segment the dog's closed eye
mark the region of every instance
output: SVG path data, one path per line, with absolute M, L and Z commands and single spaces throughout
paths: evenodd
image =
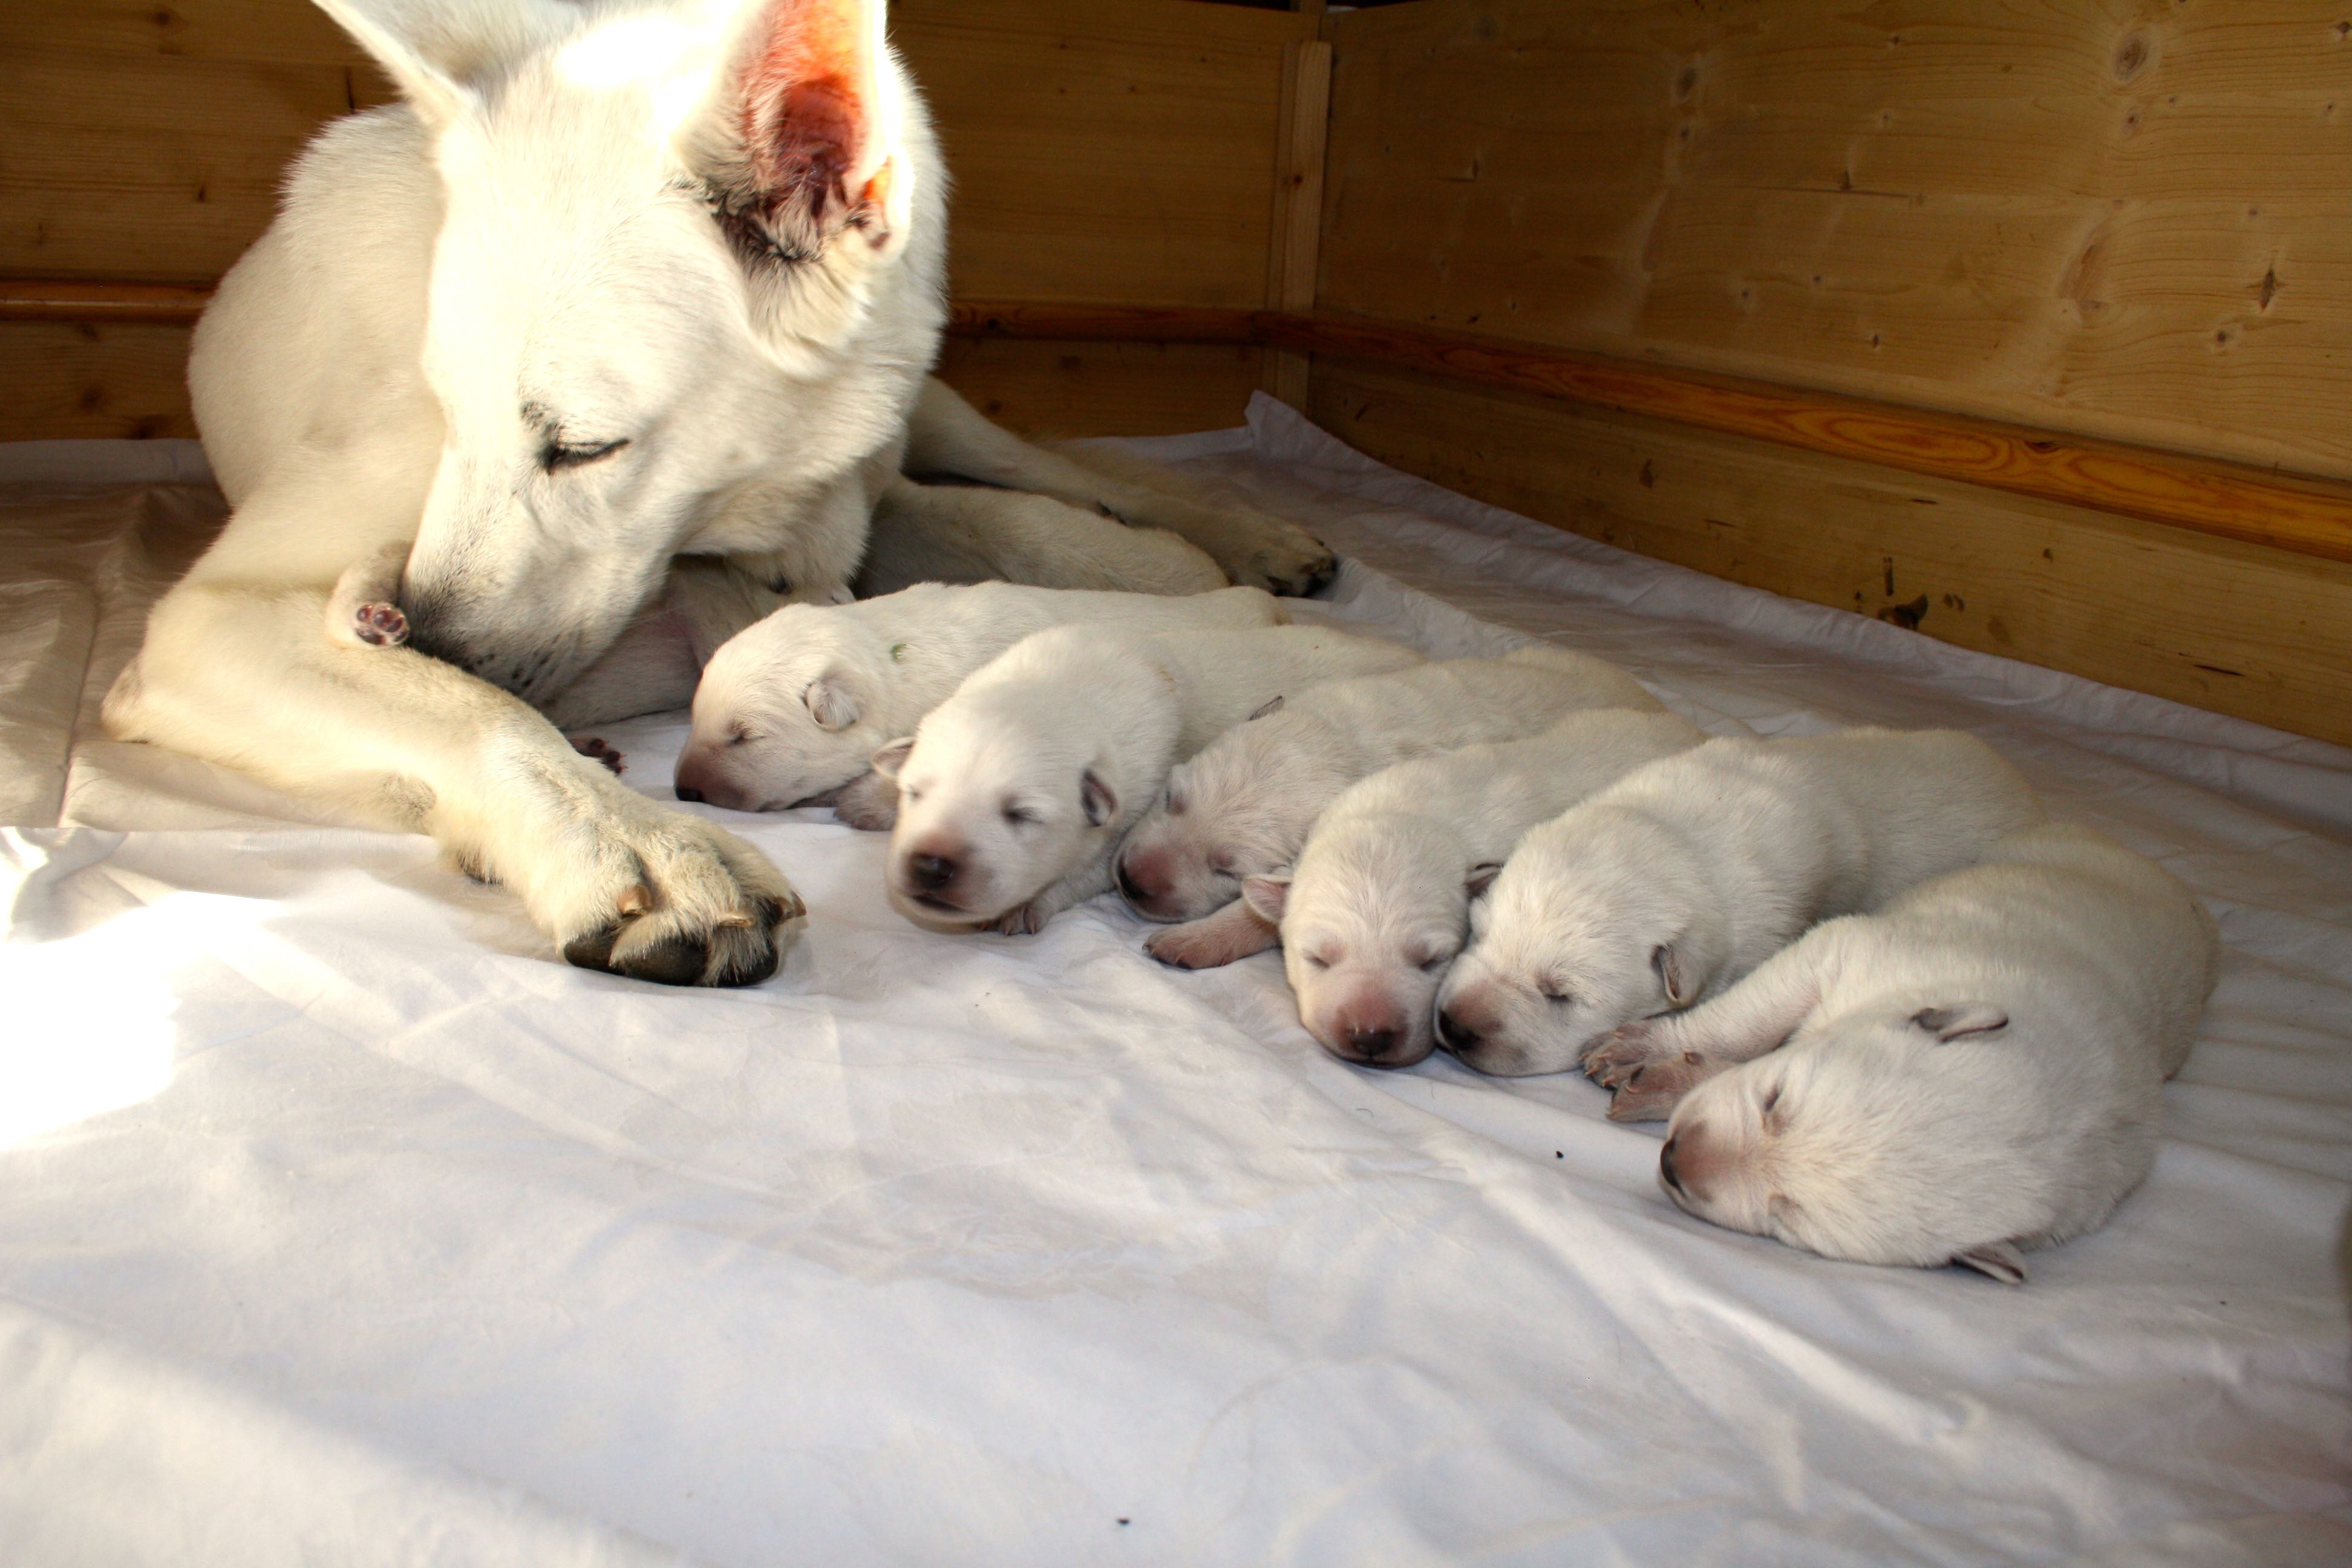
M 540 462 L 544 471 L 551 472 L 588 465 L 611 457 L 631 445 L 629 439 L 622 438 L 596 444 L 567 444 L 551 441 L 541 452 Z

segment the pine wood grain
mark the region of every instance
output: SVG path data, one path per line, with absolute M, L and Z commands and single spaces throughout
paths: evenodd
M 1318 362 L 1312 384 L 1313 416 L 1354 447 L 1435 482 L 1622 548 L 1805 600 L 1877 617 L 1937 638 L 2340 742 L 2352 742 L 2352 566 L 2219 540 L 2091 510 L 1557 400 L 1442 383 L 1406 370 Z
M 1470 330 L 2329 476 L 2352 475 L 2352 10 L 2309 0 L 1425 0 L 1331 17 L 1338 58 L 1320 305 L 1452 330 Z

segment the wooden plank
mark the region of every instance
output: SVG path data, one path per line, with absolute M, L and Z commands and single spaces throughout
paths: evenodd
M 18 322 L 0 327 L 0 440 L 187 437 L 195 435 L 185 387 L 184 365 L 190 331 L 186 326 L 144 323 Z
M 1857 6 L 1843 0 L 1425 0 L 1331 17 L 1338 55 L 1321 305 L 2326 475 L 2352 479 L 2352 426 L 2337 416 L 2352 385 L 2352 12 L 2304 0 L 1914 0 Z
M 2340 484 L 2284 478 L 2246 468 L 1968 418 L 1662 368 L 1476 335 L 1440 332 L 1330 312 L 1298 318 L 1270 313 L 1260 320 L 1267 340 L 1301 349 L 1373 359 L 1443 374 L 1888 466 L 2306 554 L 2352 562 L 2352 493 Z
M 1300 312 L 1312 308 L 1316 289 L 1333 53 L 1329 43 L 1313 40 L 1292 44 L 1286 52 L 1274 190 L 1275 203 L 1266 299 L 1269 310 Z M 1267 355 L 1265 388 L 1297 409 L 1306 406 L 1310 362 L 1305 353 L 1276 350 Z
M 212 296 L 211 287 L 68 279 L 0 279 L 0 321 L 128 321 L 192 325 Z
M 991 417 L 1025 434 L 1045 437 L 1183 433 L 1240 425 L 1259 377 L 1259 351 L 1233 344 L 979 340 L 951 340 L 943 352 L 938 373 Z
M 2352 567 L 2218 540 L 2089 510 L 1555 400 L 1444 384 L 1407 371 L 1339 363 L 1317 363 L 1312 416 L 1354 447 L 1435 482 L 1625 549 L 1811 602 L 1876 616 L 1944 640 L 2341 742 L 2352 742 Z
M 1297 14 L 1161 0 L 904 0 L 892 8 L 892 36 L 932 102 L 955 187 L 951 276 L 959 296 L 1255 308 L 1264 305 L 1285 47 L 1314 36 L 1315 20 Z
M 0 57 L 35 50 L 69 50 L 84 53 L 266 64 L 372 68 L 362 50 L 310 0 L 73 0 L 68 4 L 43 4 L 37 0 L 0 5 Z
M 957 300 L 950 304 L 948 331 L 958 337 L 1251 344 L 1260 342 L 1259 312 L 1211 308 L 1057 303 L 999 300 Z M 0 309 L 5 309 L 5 294 L 0 294 Z

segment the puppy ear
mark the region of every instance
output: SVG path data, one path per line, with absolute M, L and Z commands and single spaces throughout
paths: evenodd
M 2021 1250 L 2011 1242 L 2004 1240 L 1983 1244 L 1955 1254 L 1950 1260 L 1951 1265 L 1975 1270 L 2004 1284 L 2014 1286 L 2022 1285 L 2028 1279 L 2028 1267 Z
M 740 254 L 754 263 L 803 259 L 817 254 L 845 231 L 856 231 L 877 251 L 893 244 L 906 226 L 909 174 L 895 153 L 903 110 L 885 63 L 884 0 L 738 0 L 719 88 L 703 113 L 695 159 L 711 187 L 721 226 Z
M 1910 1019 L 1913 1025 L 1937 1037 L 1939 1043 L 1946 1043 L 1961 1037 L 1992 1032 L 2005 1027 L 2009 1022 L 2007 1012 L 1990 1003 L 1975 1002 L 1950 1007 L 1932 1007 L 1921 1009 Z
M 1654 949 L 1652 957 L 1652 964 L 1660 980 L 1667 1001 L 1671 1006 L 1677 1008 L 1687 1006 L 1696 996 L 1696 980 L 1688 973 L 1678 940 L 1675 942 L 1663 944 Z
M 1280 710 L 1284 707 L 1286 700 L 1283 695 L 1277 694 L 1251 712 L 1246 721 L 1251 721 L 1269 716 Z
M 895 783 L 915 743 L 914 738 L 910 736 L 895 740 L 874 752 L 868 760 L 873 771 L 881 776 Z
M 1118 802 L 1116 790 L 1091 766 L 1083 773 L 1081 782 L 1081 802 L 1088 825 L 1092 826 L 1102 826 L 1116 816 Z
M 1270 874 L 1251 876 L 1244 879 L 1242 896 L 1250 910 L 1268 924 L 1280 925 L 1294 877 L 1287 870 Z
M 841 730 L 857 721 L 862 715 L 862 704 L 850 684 L 847 672 L 836 665 L 821 674 L 803 690 L 803 700 L 815 722 L 823 729 L 829 731 Z
M 1491 886 L 1503 868 L 1501 861 L 1484 861 L 1471 867 L 1465 875 L 1465 889 L 1468 897 L 1473 900 L 1482 897 Z

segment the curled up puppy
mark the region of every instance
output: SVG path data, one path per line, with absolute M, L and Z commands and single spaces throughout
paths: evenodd
M 1033 635 L 979 671 L 924 719 L 913 736 L 877 752 L 873 764 L 898 785 L 899 809 L 888 860 L 888 896 L 908 919 L 930 930 L 1034 931 L 1061 909 L 1109 889 L 1111 849 L 1159 794 L 1171 765 L 1255 711 L 1321 681 L 1418 665 L 1422 656 L 1399 644 L 1296 625 L 1258 630 L 1139 633 L 1097 626 L 1060 627 Z
M 2085 829 L 2053 824 L 2003 840 L 1979 864 L 1920 884 L 1874 913 L 1821 924 L 1727 993 L 1687 1013 L 1625 1026 L 1593 1052 L 1591 1071 L 1618 1089 L 1611 1114 L 1622 1121 L 1673 1114 L 1660 1159 L 1660 1181 L 1674 1202 L 1696 1216 L 1831 1257 L 1875 1264 L 1971 1267 L 2011 1284 L 2025 1279 L 2024 1249 L 2057 1244 L 2098 1226 L 2152 1164 L 2161 1112 L 2160 1088 L 2190 1051 L 2219 956 L 2213 921 L 2188 889 L 2158 866 Z
M 1536 738 L 1473 747 L 1391 767 L 1350 787 L 1318 819 L 1293 869 L 1245 879 L 1244 898 L 1260 921 L 1278 922 L 1286 966 L 1303 1024 L 1327 1049 L 1341 1059 L 1391 1068 L 1417 1063 L 1432 1051 L 1433 999 L 1467 932 L 1468 907 L 1525 832 L 1642 765 L 1699 745 L 1705 737 L 1696 727 L 1671 713 L 1605 709 L 1570 714 Z
M 1241 586 L 1186 596 L 1052 589 L 1003 583 L 963 585 L 924 584 L 871 599 L 836 605 L 789 605 L 736 635 L 711 656 L 694 694 L 691 733 L 675 772 L 680 796 L 739 810 L 764 811 L 826 802 L 845 786 L 854 786 L 836 809 L 855 827 L 887 829 L 896 813 L 896 789 L 868 772 L 868 759 L 880 746 L 908 734 L 968 676 L 1029 634 L 1060 625 L 1109 624 L 1138 631 L 1276 626 L 1287 618 L 1278 602 L 1263 590 Z
M 1644 767 L 1527 835 L 1473 912 L 1472 943 L 1447 976 L 1438 1000 L 1438 1041 L 1476 1070 L 1511 1077 L 1568 1070 L 1601 1035 L 1630 1020 L 1688 1005 L 1743 975 L 1820 919 L 1873 909 L 1911 884 L 1970 863 L 1998 838 L 2043 822 L 2046 815 L 2021 775 L 1989 745 L 1959 731 L 1864 730 L 1779 741 L 1725 737 Z
M 1188 968 L 1232 960 L 1236 940 L 1271 946 L 1271 934 L 1238 902 L 1242 879 L 1291 864 L 1318 816 L 1350 784 L 1395 763 L 1465 746 L 1524 738 L 1572 710 L 1605 708 L 1660 709 L 1634 678 L 1600 659 L 1538 644 L 1496 658 L 1452 660 L 1326 684 L 1288 701 L 1280 710 L 1227 731 L 1171 773 L 1165 800 L 1137 825 L 1118 850 L 1114 881 L 1131 908 L 1150 921 L 1194 922 L 1155 936 L 1146 946 L 1156 957 Z

